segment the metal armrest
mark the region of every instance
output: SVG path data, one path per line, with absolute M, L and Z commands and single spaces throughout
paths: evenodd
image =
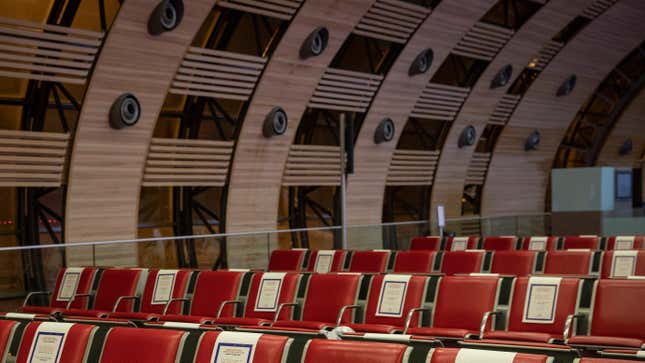
M 66 310 L 69 310 L 71 306 L 72 302 L 73 303 L 77 297 L 91 297 L 94 295 L 90 293 L 86 294 L 75 294 L 68 302 L 66 308 Z
M 182 302 L 189 302 L 192 300 L 189 298 L 173 298 L 169 300 L 164 307 L 162 314 L 162 315 L 166 315 L 168 309 L 173 302 L 181 301 Z
M 362 306 L 358 305 L 347 305 L 342 307 L 337 318 L 336 325 L 336 327 L 339 327 L 341 323 L 343 317 L 346 311 L 351 310 L 358 310 L 362 309 Z
M 483 339 L 486 328 L 488 321 L 491 316 L 501 316 L 503 312 L 499 311 L 490 311 L 485 313 L 484 313 L 480 326 L 479 339 Z
M 582 314 L 572 314 L 567 317 L 565 324 L 563 335 L 563 339 L 566 343 L 571 333 L 571 329 L 573 324 L 575 320 L 584 318 L 586 316 Z
M 415 313 L 421 313 L 426 312 L 430 313 L 431 311 L 430 309 L 426 308 L 414 308 L 409 311 L 407 316 L 406 319 L 403 334 L 407 334 L 410 324 Z
M 31 297 L 35 296 L 46 295 L 48 296 L 52 294 L 52 292 L 50 291 L 40 291 L 36 292 L 32 292 L 28 293 L 23 302 L 22 306 L 25 307 L 31 298 Z
M 283 308 L 286 307 L 291 307 L 296 308 L 300 306 L 296 303 L 283 303 L 279 305 L 274 317 L 274 318 L 271 324 L 272 325 L 277 321 Z
M 242 301 L 238 300 L 229 300 L 227 301 L 223 301 L 220 305 L 216 318 L 219 319 L 223 310 L 226 305 L 233 304 L 237 307 L 238 306 L 242 306 Z
M 140 297 L 136 296 L 120 296 L 115 303 L 112 312 L 117 312 L 117 310 L 121 302 L 125 300 L 135 300 L 138 302 L 140 299 Z

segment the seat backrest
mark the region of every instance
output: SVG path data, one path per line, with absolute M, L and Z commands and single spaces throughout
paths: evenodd
M 349 272 L 370 273 L 381 273 L 386 271 L 390 253 L 389 251 L 355 251 L 352 255 L 349 268 Z
M 246 272 L 236 271 L 201 271 L 197 277 L 190 309 L 190 315 L 215 317 L 217 314 L 222 302 L 232 300 L 237 300 L 240 293 L 241 283 Z M 221 317 L 230 317 L 234 316 L 234 306 L 228 304 L 222 311 Z
M 25 328 L 16 359 L 16 363 L 39 362 L 56 361 L 60 363 L 67 363 L 84 362 L 85 357 L 91 346 L 94 332 L 98 327 L 91 325 L 68 323 L 46 322 L 31 322 Z M 55 359 L 60 354 L 59 360 Z
M 313 339 L 306 344 L 302 363 L 316 363 L 323 362 L 346 363 L 402 363 L 408 361 L 409 351 L 407 346 L 402 344 L 373 342 L 341 341 L 335 340 Z
M 19 324 L 17 321 L 9 320 L 0 320 L 0 362 L 5 362 L 7 358 L 11 344 L 14 338 L 19 339 L 15 335 Z
M 596 282 L 595 298 L 592 307 L 591 330 L 591 335 L 611 337 L 619 337 L 645 339 L 645 311 L 642 307 L 645 296 L 645 280 L 625 280 L 601 279 Z
M 517 242 L 518 240 L 516 236 L 491 236 L 489 237 L 485 237 L 482 245 L 482 249 L 489 251 L 498 251 L 515 250 L 517 247 Z
M 309 261 L 307 271 L 312 272 L 317 272 L 321 273 L 328 272 L 337 272 L 342 271 L 344 266 L 347 255 L 347 251 L 343 250 L 314 250 L 310 252 Z
M 119 297 L 124 296 L 139 296 L 141 292 L 147 270 L 145 269 L 108 268 L 102 272 L 96 294 L 94 305 L 94 310 L 111 311 Z M 120 303 L 117 311 L 121 312 L 128 311 L 132 311 L 132 301 L 125 301 Z
M 601 239 L 597 236 L 566 236 L 563 240 L 563 244 L 562 248 L 565 250 L 570 249 L 585 249 L 596 250 L 600 249 L 600 245 Z
M 192 271 L 188 270 L 168 270 L 150 269 L 148 275 L 144 291 L 142 298 L 140 311 L 148 313 L 161 314 L 167 302 L 172 298 L 183 298 L 186 296 Z M 181 313 L 181 304 L 171 304 L 168 309 L 168 313 L 173 314 Z
M 534 236 L 530 237 L 526 237 L 523 239 L 521 249 L 525 250 L 548 251 L 556 250 L 557 248 L 558 237 L 552 236 Z
M 435 251 L 423 250 L 415 250 L 413 251 L 399 251 L 396 253 L 393 271 L 395 273 L 428 273 L 432 272 L 434 264 L 436 253 Z
M 65 308 L 69 300 L 76 294 L 86 294 L 90 293 L 97 276 L 98 269 L 94 267 L 83 267 L 77 268 L 67 267 L 59 270 L 54 289 L 52 293 L 50 306 L 56 308 Z M 88 308 L 88 299 L 77 299 L 71 304 L 71 308 Z
M 121 363 L 126 362 L 149 363 L 174 363 L 179 361 L 184 340 L 187 333 L 181 330 L 161 329 L 146 329 L 123 327 L 113 327 L 107 334 L 103 349 L 101 353 L 100 363 Z
M 559 275 L 590 275 L 592 268 L 593 251 L 550 251 L 546 253 L 544 273 L 546 274 Z
M 644 249 L 643 244 L 645 236 L 611 236 L 607 238 L 607 243 L 606 250 L 623 250 L 640 249 Z
M 479 331 L 481 321 L 484 313 L 495 310 L 498 294 L 498 287 L 500 279 L 498 277 L 452 276 L 447 276 L 440 279 L 438 293 L 433 313 L 432 326 L 442 328 L 452 328 Z
M 477 273 L 482 272 L 482 269 L 485 256 L 485 251 L 447 251 L 443 253 L 441 265 L 441 272 L 447 275 L 460 274 Z
M 303 268 L 304 261 L 307 251 L 305 250 L 299 250 L 293 249 L 291 250 L 276 250 L 272 251 L 270 258 L 268 267 L 268 271 L 274 271 L 278 272 L 283 271 L 301 271 Z
M 402 274 L 390 274 L 386 275 L 377 275 L 373 277 L 370 283 L 370 287 L 366 309 L 364 322 L 368 324 L 383 324 L 403 327 L 409 311 L 414 308 L 421 307 L 426 290 L 428 278 L 424 276 L 400 275 Z M 415 314 L 414 320 L 411 322 L 411 326 L 416 326 L 417 322 L 418 314 Z
M 295 302 L 297 292 L 301 276 L 297 273 L 264 273 L 260 272 L 253 275 L 245 307 L 245 317 L 272 320 L 279 305 L 283 303 L 291 303 Z M 291 313 L 291 309 L 284 309 L 281 313 L 280 320 L 289 319 Z M 268 306 L 264 305 L 264 301 L 271 301 Z
M 494 351 L 470 349 L 444 348 L 437 348 L 430 351 L 428 363 L 516 363 L 549 363 L 554 360 L 545 355 L 539 355 L 509 352 Z
M 478 249 L 479 237 L 477 236 L 470 236 L 468 237 L 448 237 L 446 240 L 446 244 L 444 249 L 447 251 L 459 251 L 469 249 Z
M 608 278 L 632 276 L 645 276 L 645 250 L 612 250 L 604 253 L 601 271 L 601 278 L 605 279 Z
M 536 268 L 537 251 L 496 251 L 493 255 L 491 267 L 491 273 L 496 273 L 504 275 L 527 276 L 532 274 L 535 272 Z
M 353 305 L 357 302 L 361 278 L 361 274 L 315 274 L 310 277 L 308 285 L 302 315 L 302 320 L 307 321 L 313 321 L 329 323 L 335 323 L 342 307 L 348 305 Z M 343 317 L 342 322 L 350 322 L 352 314 L 349 310 Z
M 521 277 L 516 279 L 509 313 L 508 330 L 518 332 L 534 332 L 552 334 L 563 334 L 565 323 L 568 316 L 576 313 L 579 295 L 582 285 L 579 278 L 532 277 Z M 554 300 L 541 299 L 545 296 L 556 296 Z M 536 310 L 530 306 L 534 303 L 542 309 Z M 534 302 L 533 298 L 542 300 Z M 549 307 L 554 308 L 549 311 Z
M 240 332 L 224 332 L 210 331 L 202 334 L 193 363 L 233 362 L 264 363 L 280 363 L 286 360 L 291 342 L 290 338 L 285 336 Z
M 437 251 L 441 249 L 442 238 L 438 236 L 427 236 L 423 237 L 415 237 L 411 239 L 410 246 L 409 250 L 428 250 Z

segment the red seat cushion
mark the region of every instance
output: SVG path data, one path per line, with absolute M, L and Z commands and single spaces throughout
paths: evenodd
M 92 310 L 76 309 L 71 309 L 67 310 L 63 310 L 61 313 L 65 316 L 68 317 L 92 317 L 96 318 L 101 317 L 107 317 L 108 313 L 107 311 L 101 310 L 96 310 L 90 309 Z
M 521 341 L 525 341 L 543 343 L 549 343 L 555 339 L 561 339 L 563 338 L 562 334 L 558 335 L 554 334 L 531 332 L 505 331 L 493 331 L 485 333 L 486 339 L 508 340 Z
M 385 272 L 390 254 L 388 251 L 355 251 L 352 255 L 349 268 L 349 272 L 372 273 L 380 273 Z
M 138 320 L 150 320 L 159 318 L 160 314 L 149 313 L 145 312 L 116 312 L 114 313 L 108 313 L 108 317 L 112 319 L 117 319 Z
M 397 252 L 395 259 L 393 270 L 394 273 L 428 273 L 432 272 L 434 263 L 435 253 L 434 251 L 417 250 L 418 251 L 401 251 Z
M 441 237 L 437 236 L 429 236 L 425 237 L 415 237 L 411 240 L 410 245 L 410 250 L 426 250 L 437 251 L 441 249 Z
M 190 323 L 205 324 L 211 322 L 216 319 L 213 317 L 193 315 L 166 314 L 168 315 L 163 315 L 159 317 L 159 321 L 181 322 Z
M 283 321 L 278 321 L 271 326 L 274 328 L 294 328 L 312 330 L 320 330 L 327 327 L 331 327 L 335 326 L 335 323 L 331 322 L 312 321 L 308 320 L 304 321 L 294 320 L 281 320 Z
M 600 249 L 600 237 L 594 236 L 565 236 L 563 243 L 563 249 L 567 250 L 568 249 L 585 249 L 596 250 Z
M 478 330 L 472 330 L 456 328 L 442 328 L 422 327 L 420 328 L 416 327 L 414 328 L 409 328 L 406 334 L 429 336 L 440 338 L 448 338 L 463 339 L 468 337 L 472 335 L 476 335 L 479 333 Z
M 562 275 L 589 275 L 591 272 L 593 252 L 589 251 L 551 251 L 546 253 L 546 259 L 544 271 L 545 274 Z
M 538 252 L 534 251 L 496 251 L 493 255 L 493 259 L 491 269 L 491 273 L 498 273 L 504 275 L 528 276 L 534 273 L 536 257 Z
M 243 326 L 252 326 L 263 325 L 271 323 L 271 320 L 257 318 L 239 317 L 226 317 L 222 318 L 213 320 L 213 323 L 217 325 L 222 325 Z
M 482 271 L 483 261 L 486 253 L 482 251 L 448 251 L 443 253 L 441 268 L 441 272 L 447 275 L 461 274 L 478 273 Z
M 270 335 L 264 334 L 259 337 L 255 349 L 253 360 L 249 363 L 279 363 L 283 361 L 283 356 L 287 347 L 289 342 L 289 338 L 285 336 Z M 223 332 L 212 332 L 205 332 L 201 337 L 199 345 L 193 363 L 212 363 L 211 358 L 216 345 L 217 339 Z M 228 336 L 234 336 L 238 334 L 246 334 L 244 333 L 227 332 Z
M 181 353 L 180 348 L 185 332 L 180 330 L 158 329 L 144 329 L 121 327 L 115 327 L 108 332 L 101 356 L 100 363 L 123 363 L 127 362 L 148 363 L 174 363 L 178 361 Z
M 307 347 L 304 354 L 303 363 L 318 363 L 323 362 L 346 363 L 395 363 L 402 362 L 406 354 L 407 346 L 401 344 L 368 342 L 344 341 L 337 341 L 318 339 L 312 339 Z
M 482 249 L 489 251 L 498 251 L 515 250 L 517 243 L 517 237 L 513 236 L 499 236 L 495 237 L 485 237 L 483 243 Z
M 528 354 L 507 352 L 479 351 L 471 349 L 439 348 L 431 350 L 431 357 L 428 363 L 452 363 L 456 362 L 458 357 L 463 361 L 469 359 L 468 363 L 476 363 L 493 362 L 497 361 L 504 362 L 508 361 L 509 356 L 513 358 L 512 363 L 546 363 L 552 359 L 545 355 Z M 460 357 L 460 355 L 468 353 L 468 358 L 464 356 Z M 500 358 L 495 359 L 496 354 Z
M 351 324 L 344 324 L 352 329 L 357 332 L 368 333 L 382 333 L 386 334 L 393 333 L 397 331 L 403 331 L 403 327 L 384 324 L 363 324 L 353 323 Z
M 619 347 L 640 348 L 644 343 L 645 345 L 645 340 L 636 338 L 611 337 L 605 336 L 588 336 L 581 335 L 572 337 L 567 342 L 571 345 L 582 345 L 586 346 L 607 347 Z
M 91 338 L 96 327 L 91 325 L 64 323 L 36 322 L 31 322 L 26 327 L 22 338 L 16 359 L 16 363 L 25 363 L 30 361 L 29 356 L 32 344 L 36 338 L 39 327 L 44 323 L 43 328 L 54 325 L 61 326 L 67 325 L 69 328 L 61 353 L 59 362 L 63 363 L 68 362 L 82 362 L 86 354 L 90 347 L 89 344 Z
M 271 254 L 268 267 L 268 271 L 301 271 L 303 267 L 304 260 L 307 250 L 274 250 Z
M 583 358 L 577 363 L 632 363 L 635 361 L 633 360 L 613 359 L 601 358 Z

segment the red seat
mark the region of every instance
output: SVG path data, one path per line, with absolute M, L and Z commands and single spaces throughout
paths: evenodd
M 498 251 L 493 254 L 491 269 L 491 273 L 496 273 L 504 275 L 527 276 L 535 273 L 536 269 L 537 251 Z
M 196 323 L 204 323 L 211 322 L 218 317 L 234 317 L 235 306 L 231 304 L 224 305 L 224 302 L 237 300 L 240 292 L 241 284 L 246 272 L 234 271 L 201 271 L 198 275 L 196 281 L 192 299 L 190 303 L 189 315 L 172 314 L 162 315 L 159 320 L 166 321 L 170 321 Z M 182 305 L 183 301 L 177 301 L 170 304 Z
M 544 272 L 545 274 L 562 275 L 590 275 L 592 272 L 593 251 L 548 251 L 545 257 L 546 258 Z
M 242 326 L 255 326 L 263 324 L 269 324 L 274 318 L 278 306 L 283 303 L 295 303 L 297 291 L 300 281 L 300 274 L 296 273 L 262 273 L 260 272 L 253 275 L 246 303 L 243 317 L 221 317 L 212 321 L 216 324 Z M 258 299 L 260 294 L 263 277 L 270 279 L 276 278 L 280 280 L 279 296 L 276 301 L 274 309 L 268 309 L 258 306 Z M 285 320 L 291 318 L 291 311 L 287 309 L 281 313 L 279 318 Z
M 190 270 L 168 270 L 150 269 L 140 304 L 140 311 L 136 312 L 119 312 L 109 313 L 108 317 L 112 319 L 147 320 L 158 317 L 163 314 L 164 307 L 170 298 L 185 298 L 192 273 Z M 175 314 L 181 313 L 181 305 L 177 304 L 171 304 L 168 309 L 168 313 Z M 156 290 L 159 285 L 159 291 Z
M 601 239 L 597 236 L 566 236 L 563 240 L 563 244 L 562 248 L 565 250 L 572 249 L 585 249 L 596 250 L 600 249 L 600 245 Z
M 360 274 L 315 274 L 310 277 L 307 289 L 307 293 L 304 302 L 301 320 L 278 320 L 271 327 L 282 329 L 297 328 L 319 330 L 323 328 L 336 326 L 337 319 L 343 306 L 355 305 L 357 301 L 361 278 Z M 352 311 L 347 310 L 343 316 L 341 323 L 347 323 L 352 321 Z
M 436 256 L 436 252 L 424 250 L 417 250 L 413 251 L 400 251 L 396 253 L 393 271 L 395 273 L 428 273 L 432 272 Z
M 323 251 L 313 250 L 310 254 L 308 267 L 306 271 L 313 272 L 338 272 L 343 270 L 345 262 L 347 255 L 347 251 L 343 250 L 331 250 Z M 319 254 L 321 255 L 321 260 L 318 259 Z M 330 260 L 329 254 L 330 255 L 333 253 Z
M 249 359 L 252 355 L 253 360 L 234 360 L 252 363 L 279 363 L 286 361 L 291 339 L 285 336 L 252 333 L 234 332 L 222 332 L 210 331 L 203 334 L 200 338 L 199 345 L 193 363 L 208 363 L 217 362 L 219 357 L 223 362 L 227 362 L 225 355 L 220 357 L 220 354 L 225 354 L 225 350 L 219 348 L 221 347 L 232 346 L 250 347 Z M 240 354 L 239 349 L 232 352 L 232 354 Z M 240 356 L 234 356 L 236 359 Z
M 48 295 L 48 292 L 33 292 L 27 295 L 23 304 L 18 310 L 25 313 L 48 314 L 65 309 L 69 300 L 76 294 L 86 294 L 90 293 L 97 275 L 98 269 L 93 267 L 86 267 L 84 268 L 61 268 L 58 273 L 54 289 L 50 298 L 50 303 L 48 307 L 27 305 L 34 296 L 43 295 Z M 87 309 L 88 299 L 78 299 L 71 304 L 71 308 L 78 309 Z M 62 289 L 63 281 L 65 281 L 65 289 Z
M 592 311 L 589 335 L 580 335 L 572 336 L 568 341 L 569 345 L 591 349 L 614 348 L 641 348 L 645 342 L 645 311 L 642 307 L 645 300 L 645 280 L 619 280 L 603 279 L 596 282 L 596 288 Z
M 556 250 L 557 248 L 558 237 L 551 236 L 545 237 L 539 237 L 536 236 L 532 237 L 525 237 L 522 242 L 521 249 L 525 250 L 548 251 Z
M 608 251 L 604 253 L 601 272 L 601 278 L 605 279 L 607 278 L 633 276 L 645 276 L 645 250 L 616 250 L 612 251 Z
M 576 363 L 632 363 L 635 361 L 633 360 L 613 359 L 601 358 L 582 358 Z
M 272 251 L 270 258 L 268 267 L 268 271 L 302 271 L 304 264 L 306 255 L 308 251 L 307 250 L 293 249 L 291 250 L 276 250 Z
M 441 272 L 447 275 L 461 274 L 478 273 L 482 272 L 483 264 L 485 256 L 485 251 L 448 251 L 443 253 L 441 267 Z
M 62 310 L 61 312 L 64 316 L 77 317 L 104 317 L 115 309 L 119 312 L 132 312 L 133 306 L 133 300 L 127 299 L 119 303 L 118 308 L 116 305 L 120 297 L 141 296 L 140 288 L 144 283 L 140 283 L 141 279 L 145 279 L 147 274 L 147 269 L 125 269 L 109 268 L 102 272 L 96 292 L 92 309 L 76 309 Z M 89 300 L 88 296 L 76 296 L 73 300 L 73 304 L 80 300 Z
M 456 251 L 470 249 L 478 249 L 479 237 L 477 236 L 470 236 L 468 237 L 448 237 L 446 240 L 446 244 L 444 249 L 447 251 Z
M 539 284 L 543 281 L 548 281 L 554 278 L 534 277 L 535 278 L 521 277 L 516 280 L 508 318 L 508 326 L 507 330 L 501 331 L 486 331 L 484 339 L 522 341 L 538 343 L 552 343 L 556 340 L 564 340 L 563 335 L 566 321 L 568 316 L 576 313 L 576 308 L 578 305 L 578 297 L 581 290 L 581 283 L 579 279 L 573 278 L 562 278 L 559 282 L 557 289 L 557 298 L 554 309 L 553 322 L 549 323 L 528 320 L 525 322 L 526 307 L 528 290 L 530 281 L 534 284 Z
M 7 320 L 0 320 L 0 361 L 5 362 L 9 349 L 14 338 L 21 338 L 19 337 L 15 337 L 16 331 L 18 327 L 19 323 L 17 321 Z
M 146 329 L 123 327 L 115 327 L 108 331 L 101 355 L 100 363 L 122 363 L 126 362 L 147 363 L 172 363 L 179 362 L 185 337 L 187 333 L 181 330 L 159 329 Z
M 349 270 L 350 272 L 367 273 L 382 273 L 386 271 L 388 262 L 391 252 L 389 251 L 380 250 L 378 251 L 357 251 L 353 252 L 350 263 Z
M 412 327 L 407 330 L 406 334 L 430 336 L 446 339 L 462 339 L 478 335 L 482 320 L 485 313 L 494 310 L 498 296 L 498 286 L 500 279 L 495 277 L 451 276 L 441 277 L 438 289 L 438 295 L 435 303 L 431 327 Z
M 408 314 L 411 309 L 420 307 L 424 298 L 428 279 L 424 276 L 398 275 L 389 274 L 391 275 L 378 275 L 374 276 L 370 284 L 370 288 L 367 303 L 364 322 L 360 324 L 343 324 L 358 332 L 373 333 L 392 333 L 396 331 L 402 331 Z M 404 291 L 402 295 L 401 304 L 396 312 L 389 306 L 380 306 L 381 300 L 384 292 L 391 291 L 393 289 L 384 290 L 383 284 L 387 286 L 404 286 Z M 411 326 L 418 326 L 418 314 L 415 314 L 411 322 Z
M 59 348 L 60 358 L 57 362 L 62 363 L 70 363 L 83 362 L 89 351 L 94 334 L 98 327 L 91 325 L 68 323 L 40 322 L 31 322 L 26 326 L 18 351 L 16 359 L 16 363 L 22 363 L 42 361 L 49 361 L 46 357 L 51 356 L 44 351 L 40 353 L 34 349 L 38 344 L 43 345 L 43 338 L 49 340 L 56 337 L 60 342 L 53 341 L 54 346 Z M 46 350 L 47 346 L 43 349 Z
M 424 237 L 415 237 L 411 240 L 410 245 L 410 250 L 428 250 L 437 251 L 441 249 L 442 238 L 438 236 L 428 236 Z
M 407 346 L 402 344 L 371 342 L 343 341 L 338 341 L 318 339 L 313 339 L 306 345 L 302 362 L 307 363 L 333 362 L 336 363 L 392 363 L 407 362 L 407 357 L 409 354 Z
M 490 351 L 470 349 L 440 348 L 435 348 L 429 354 L 429 359 L 426 363 L 515 363 L 544 363 L 551 362 L 552 359 L 545 355 L 539 355 L 508 352 Z
M 607 250 L 624 249 L 644 249 L 643 243 L 645 239 L 645 236 L 612 236 L 607 238 Z
M 517 247 L 517 242 L 518 240 L 516 236 L 496 236 L 494 237 L 485 237 L 483 241 L 482 249 L 489 251 L 500 251 L 515 250 Z

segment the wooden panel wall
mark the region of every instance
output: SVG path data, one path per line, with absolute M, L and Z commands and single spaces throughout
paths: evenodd
M 451 127 L 442 150 L 432 191 L 431 205 L 433 216 L 437 205 L 444 204 L 447 217 L 457 217 L 461 215 L 461 201 L 464 185 L 469 176 L 475 176 L 469 170 L 475 146 L 458 148 L 458 138 L 466 126 L 471 125 L 475 127 L 479 138 L 490 118 L 499 113 L 498 103 L 502 100 L 508 100 L 505 96 L 506 91 L 524 68 L 550 39 L 589 4 L 592 0 L 552 0 L 536 12 L 518 31 L 489 65 L 476 84 Z M 499 70 L 508 63 L 513 66 L 513 76 L 506 86 L 494 89 L 490 88 L 491 81 Z
M 540 213 L 544 211 L 547 185 L 554 156 L 571 121 L 582 104 L 616 65 L 641 42 L 645 33 L 645 7 L 641 0 L 621 0 L 581 31 L 551 62 L 525 95 L 512 118 L 500 137 L 491 162 L 482 200 L 482 215 L 517 213 Z M 562 82 L 572 73 L 577 74 L 577 85 L 572 93 L 563 97 L 556 97 L 555 93 Z M 535 151 L 525 152 L 523 148 L 525 138 L 535 129 L 539 129 L 542 135 L 541 143 Z
M 483 14 L 495 3 L 491 0 L 460 0 L 456 1 L 442 1 L 434 10 L 409 41 L 383 82 L 363 122 L 355 147 L 355 172 L 348 177 L 347 192 L 347 224 L 355 224 L 380 223 L 382 219 L 383 200 L 390 162 L 394 153 L 400 135 L 417 102 L 429 81 L 454 46 Z M 430 69 L 424 74 L 409 77 L 408 72 L 411 63 L 420 52 L 428 47 L 432 48 L 435 58 Z M 390 117 L 395 123 L 396 134 L 392 141 L 379 144 L 375 144 L 373 140 L 374 131 L 384 117 Z M 349 236 L 353 239 L 360 239 L 361 236 Z M 371 236 L 370 240 L 375 240 L 377 236 Z
M 276 229 L 279 198 L 284 168 L 298 123 L 323 73 L 346 38 L 373 2 L 369 0 L 353 0 L 347 1 L 321 0 L 305 2 L 283 36 L 258 85 L 250 104 L 238 139 L 231 172 L 226 227 L 228 232 L 271 230 Z M 267 237 L 249 238 L 230 241 L 229 266 L 247 267 L 256 265 L 265 268 L 258 262 L 267 252 L 266 243 Z M 312 30 L 320 26 L 326 26 L 330 33 L 328 46 L 320 56 L 303 60 L 299 59 L 299 47 Z M 266 139 L 262 134 L 262 124 L 266 115 L 274 106 L 282 106 L 289 116 L 289 126 L 286 134 Z
M 129 239 L 137 236 L 139 196 L 148 147 L 152 137 L 153 129 L 172 80 L 194 36 L 214 4 L 214 0 L 192 0 L 186 3 L 183 21 L 174 31 L 153 37 L 147 34 L 147 22 L 151 11 L 158 4 L 158 0 L 128 0 L 123 5 L 106 39 L 87 90 L 78 122 L 70 166 L 66 214 L 66 234 L 68 242 L 100 240 Z M 108 112 L 113 101 L 123 92 L 132 92 L 138 97 L 142 108 L 140 120 L 134 127 L 115 131 L 108 125 Z M 96 249 L 98 264 L 137 264 L 137 255 L 134 246 L 106 247 Z M 89 249 L 69 249 L 67 255 L 69 264 L 92 263 Z

